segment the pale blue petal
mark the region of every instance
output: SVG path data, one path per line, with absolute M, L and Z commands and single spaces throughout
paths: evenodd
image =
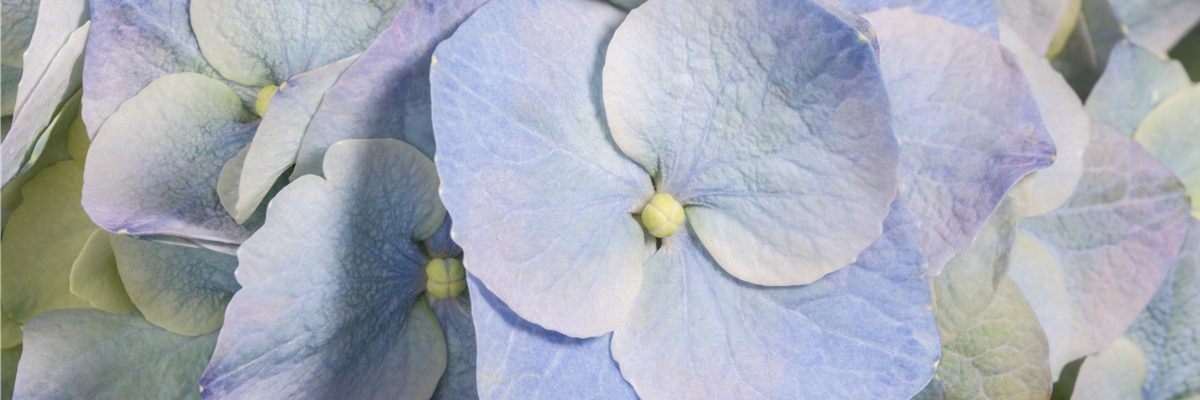
M 194 336 L 216 331 L 223 323 L 226 306 L 233 295 L 240 287 L 233 275 L 238 263 L 236 257 L 203 249 L 199 249 L 135 239 L 120 235 L 112 235 L 110 241 L 122 282 L 132 301 L 145 316 L 147 320 L 172 332 L 185 335 Z
M 1121 41 L 1114 46 L 1109 56 L 1109 62 L 1087 99 L 1086 107 L 1089 114 L 1094 118 L 1111 126 L 1121 132 L 1132 136 L 1140 122 L 1157 104 L 1176 93 L 1191 86 L 1191 82 L 1180 61 L 1164 59 L 1151 53 L 1146 49 L 1126 41 Z
M 902 9 L 870 13 L 865 17 L 875 26 L 881 47 L 880 60 L 892 104 L 895 133 L 901 144 L 901 179 L 905 188 L 902 193 L 920 223 L 922 232 L 921 245 L 930 262 L 926 276 L 936 275 L 951 257 L 971 244 L 979 231 L 1015 182 L 1032 171 L 1050 166 L 1054 159 L 1055 147 L 1043 124 L 1036 101 L 1014 55 L 992 38 L 937 18 Z
M 998 39 L 997 14 L 996 1 L 992 0 L 830 0 L 834 3 L 853 13 L 861 15 L 882 9 L 895 9 L 909 7 L 919 13 L 941 17 L 950 22 L 972 28 Z
M 425 297 L 439 324 L 446 340 L 447 362 L 445 372 L 439 380 L 431 399 L 457 400 L 478 398 L 476 371 L 476 348 L 475 327 L 472 321 L 472 308 L 469 291 L 464 291 L 454 298 L 442 299 L 427 295 Z
M 75 64 L 76 59 L 83 51 L 83 45 L 72 44 L 74 36 L 79 36 L 76 31 L 88 22 L 90 14 L 87 0 L 42 0 L 38 6 L 37 22 L 22 62 L 24 84 L 18 90 L 15 112 L 19 114 L 34 93 L 47 84 L 43 81 L 55 82 L 66 80 L 61 67 L 65 61 L 69 64 Z M 81 39 L 86 42 L 86 32 Z M 74 80 L 78 85 L 78 76 Z M 73 93 L 74 88 L 68 92 Z
M 928 287 L 919 274 L 925 260 L 918 246 L 919 233 L 914 219 L 898 198 L 885 224 L 885 233 L 852 264 L 809 285 L 788 287 L 764 287 L 742 282 L 724 272 L 685 228 L 665 240 L 662 248 L 645 266 L 645 280 L 635 309 L 623 325 L 613 332 L 612 353 L 624 376 L 643 398 L 749 398 L 762 399 L 832 398 L 850 399 L 883 398 L 907 399 L 921 391 L 932 378 L 941 350 Z
M 25 166 L 34 144 L 50 123 L 52 117 L 59 107 L 81 88 L 83 53 L 87 40 L 90 23 L 86 23 L 73 32 L 45 68 L 43 76 L 35 76 L 29 68 L 23 71 L 11 127 L 0 146 L 0 168 L 3 178 L 0 184 L 6 184 Z
M 1052 57 L 1058 54 L 1066 43 L 1081 11 L 1081 0 L 996 0 L 997 19 L 999 23 L 1007 26 L 1026 43 L 1037 57 Z
M 403 4 L 403 0 L 279 0 L 267 2 L 234 0 L 191 0 L 190 5 L 191 23 L 200 47 L 209 63 L 226 78 L 243 85 L 258 86 L 278 85 L 292 77 L 361 52 L 384 30 Z
M 1200 394 L 1200 221 L 1193 218 L 1189 223 L 1189 233 L 1170 273 L 1151 301 L 1125 333 L 1142 351 L 1146 365 L 1145 383 L 1140 387 L 1145 400 L 1169 400 Z
M 1148 113 L 1136 129 L 1133 139 L 1143 146 L 1148 153 L 1166 165 L 1182 182 L 1191 199 L 1193 217 L 1200 217 L 1200 159 L 1200 111 L 1200 84 L 1184 89 L 1164 101 Z
M 1039 171 L 1032 189 L 1032 207 L 1026 216 L 1039 216 L 1058 208 L 1071 196 L 1082 174 L 1084 151 L 1090 139 L 1090 119 L 1080 99 L 1065 80 L 1044 57 L 1035 54 L 1019 36 L 1005 25 L 1001 23 L 1001 43 L 1014 54 L 1028 82 L 1046 129 L 1053 141 L 1056 151 L 1053 165 Z
M 1071 400 L 1144 400 L 1141 391 L 1147 371 L 1146 361 L 1142 352 L 1136 344 L 1123 337 L 1117 339 L 1112 346 L 1096 354 L 1090 355 L 1085 359 L 1074 382 L 1074 389 L 1071 395 Z
M 899 150 L 891 129 L 887 95 L 871 41 L 851 24 L 814 1 L 722 1 L 662 0 L 648 3 L 632 12 L 613 37 L 604 65 L 604 100 L 615 143 L 654 177 L 658 192 L 670 194 L 683 204 L 697 236 L 722 267 L 741 280 L 772 286 L 806 284 L 849 264 L 881 234 L 881 224 L 896 193 Z
M 432 258 L 461 258 L 463 252 L 461 248 L 452 240 L 451 235 L 452 220 L 450 215 L 447 215 L 442 224 L 434 234 L 428 239 L 424 243 L 428 255 Z
M 217 349 L 201 382 L 206 397 L 271 399 L 382 398 L 430 398 L 447 364 L 446 341 L 435 317 L 419 294 L 426 286 L 423 272 L 426 261 L 417 242 L 432 236 L 446 214 L 436 196 L 437 178 L 433 163 L 408 144 L 388 139 L 339 142 L 330 148 L 325 165 L 328 180 L 309 175 L 292 182 L 272 201 L 268 222 L 240 248 L 236 276 L 242 287 L 229 304 Z
M 243 222 L 253 214 L 277 179 L 294 163 L 310 119 L 322 102 L 323 95 L 359 56 L 355 55 L 289 78 L 281 84 L 272 98 L 241 165 L 235 220 Z
M 221 167 L 251 140 L 258 119 L 244 108 L 234 92 L 217 80 L 193 73 L 180 73 L 159 78 L 125 103 L 104 125 L 92 144 L 86 162 L 82 204 L 96 223 L 110 232 L 139 236 L 174 236 L 203 241 L 234 244 L 244 241 L 251 233 L 248 227 L 238 225 L 221 206 L 216 187 Z
M 11 0 L 5 2 L 0 10 L 4 35 L 0 36 L 2 55 L 0 59 L 4 66 L 13 67 L 19 70 L 23 65 L 23 55 L 29 45 L 36 23 L 40 0 Z
M 1164 55 L 1186 34 L 1200 21 L 1200 2 L 1192 0 L 1111 0 L 1113 10 L 1118 19 L 1127 27 L 1130 40 L 1157 54 Z
M 465 250 L 464 265 L 521 316 L 548 329 L 577 337 L 594 337 L 610 331 L 627 315 L 640 284 L 644 245 L 641 224 L 633 218 L 654 193 L 649 177 L 640 167 L 622 155 L 609 137 L 600 92 L 600 69 L 608 39 L 625 13 L 606 3 L 583 0 L 549 1 L 495 0 L 482 7 L 437 49 L 431 69 L 432 100 L 438 148 L 436 161 L 442 180 L 440 195 L 454 219 L 453 239 Z
M 297 158 L 293 177 L 309 174 L 322 174 L 321 163 L 328 146 L 343 139 L 394 138 L 409 143 L 433 160 L 435 147 L 430 106 L 429 71 L 433 51 L 437 44 L 449 37 L 462 22 L 483 4 L 485 0 L 410 0 L 402 8 L 389 29 L 384 31 L 326 94 L 323 102 L 308 127 Z
M 189 22 L 188 0 L 91 0 L 92 26 L 84 64 L 84 85 L 85 89 L 83 118 L 90 138 L 94 139 L 101 126 L 118 108 L 120 104 L 132 97 L 157 78 L 175 73 L 194 72 L 217 79 L 230 86 L 252 110 L 257 90 L 227 81 L 205 60 Z
M 623 378 L 616 362 L 612 359 L 609 349 L 611 334 L 585 339 L 578 339 L 547 330 L 520 317 L 473 276 L 468 275 L 469 292 L 473 295 L 473 312 L 477 333 L 479 353 L 478 364 L 479 397 L 483 399 L 493 400 L 516 399 L 522 400 L 561 399 L 637 399 L 633 389 Z
M 150 324 L 136 311 L 129 314 L 114 314 L 98 310 L 60 310 L 42 314 L 24 325 L 25 341 L 18 370 L 14 397 L 22 399 L 198 399 L 197 381 L 212 353 L 217 339 L 216 333 L 192 337 L 175 334 Z
M 1034 308 L 1050 342 L 1050 363 L 1056 379 L 1063 365 L 1082 356 L 1104 350 L 1133 322 L 1163 281 L 1184 239 L 1188 223 L 1189 203 L 1183 187 L 1168 169 L 1129 138 L 1100 122 L 1092 121 L 1092 138 L 1084 158 L 1084 174 L 1074 194 L 1064 207 L 1045 215 L 1023 221 L 1017 245 L 1010 273 Z

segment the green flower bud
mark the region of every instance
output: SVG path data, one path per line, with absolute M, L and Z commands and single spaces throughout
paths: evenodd
M 264 87 L 258 92 L 255 103 L 255 111 L 260 117 L 264 115 L 267 110 L 271 100 L 278 90 L 278 86 L 273 85 Z
M 645 226 L 653 236 L 660 238 L 668 237 L 676 233 L 685 220 L 685 214 L 683 208 L 671 195 L 664 193 L 659 193 L 652 197 L 651 201 L 642 209 L 642 221 Z
M 466 287 L 466 272 L 462 262 L 454 258 L 444 259 L 431 259 L 426 267 L 427 281 L 427 292 L 431 295 L 438 298 L 451 298 L 460 294 Z

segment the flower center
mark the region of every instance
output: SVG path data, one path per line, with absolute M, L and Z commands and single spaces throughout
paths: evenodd
M 275 85 L 272 85 L 261 88 L 257 95 L 255 103 L 255 111 L 260 117 L 264 116 L 273 97 L 279 89 L 279 87 Z
M 454 297 L 461 293 L 466 287 L 465 275 L 466 276 L 464 265 L 457 259 L 451 258 L 445 259 L 441 258 L 437 258 L 429 261 L 426 267 L 427 281 L 426 286 L 428 293 L 438 298 L 449 298 Z
M 653 196 L 651 200 L 643 209 L 641 214 L 642 222 L 652 235 L 659 238 L 664 238 L 673 235 L 683 223 L 685 219 L 685 215 L 683 207 L 671 195 L 664 193 L 660 193 Z

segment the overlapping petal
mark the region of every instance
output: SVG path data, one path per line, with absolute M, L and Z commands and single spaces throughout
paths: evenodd
M 853 13 L 861 15 L 883 9 L 896 9 L 908 7 L 921 14 L 937 16 L 956 24 L 970 27 L 997 39 L 999 34 L 997 24 L 997 2 L 992 0 L 939 0 L 935 1 L 923 0 L 830 0 L 834 3 Z
M 188 0 L 95 0 L 89 2 L 94 15 L 83 70 L 85 92 L 83 117 L 90 137 L 94 139 L 104 122 L 127 100 L 158 78 L 175 73 L 194 72 L 219 80 L 231 87 L 243 102 L 252 105 L 255 99 L 255 89 L 230 82 L 217 73 L 202 54 L 191 26 Z
M 199 397 L 195 384 L 212 352 L 217 339 L 217 333 L 193 337 L 174 334 L 149 323 L 138 313 L 114 314 L 98 310 L 59 310 L 41 315 L 23 326 L 28 335 L 20 359 L 14 397 L 24 399 L 96 398 L 101 399 L 156 398 L 182 399 Z
M 1029 172 L 1049 166 L 1054 160 L 1054 146 L 1042 123 L 1037 104 L 1027 82 L 1012 53 L 1002 48 L 999 42 L 976 31 L 906 9 L 873 12 L 866 17 L 877 30 L 880 46 L 880 61 L 892 105 L 894 130 L 901 143 L 901 178 L 907 203 L 922 225 L 921 245 L 930 262 L 926 276 L 936 275 L 953 255 L 969 246 L 1012 185 Z
M 0 50 L 2 54 L 0 61 L 6 66 L 10 66 L 20 70 L 23 65 L 23 54 L 28 47 L 35 28 L 40 0 L 19 0 L 6 2 L 0 13 L 5 34 L 0 39 Z
M 221 206 L 216 187 L 221 167 L 250 141 L 257 124 L 257 118 L 243 107 L 242 103 L 233 91 L 217 80 L 193 73 L 180 73 L 159 78 L 121 106 L 105 123 L 92 145 L 86 166 L 83 205 L 95 222 L 108 231 L 136 236 L 176 236 L 196 241 L 237 245 L 250 235 L 250 227 L 238 225 Z
M 313 176 L 302 177 L 287 187 L 273 200 L 269 220 L 240 250 L 236 277 L 243 287 L 230 302 L 218 346 L 201 382 L 205 396 L 249 398 L 428 398 L 433 392 L 447 365 L 447 343 L 434 315 L 420 293 L 426 284 L 422 271 L 426 260 L 416 242 L 433 236 L 446 214 L 436 196 L 437 175 L 433 164 L 411 146 L 395 140 L 343 141 L 330 149 L 325 164 L 326 180 Z
M 1148 152 L 1164 164 L 1177 176 L 1187 190 L 1192 202 L 1192 215 L 1200 218 L 1200 134 L 1200 118 L 1196 117 L 1200 109 L 1200 84 L 1180 91 L 1164 101 L 1148 113 L 1139 125 L 1133 137 Z
M 1071 398 L 1081 400 L 1112 400 L 1143 399 L 1140 392 L 1146 375 L 1146 362 L 1143 354 L 1135 344 L 1126 338 L 1118 338 L 1111 347 L 1086 358 L 1079 371 Z
M 1125 39 L 1127 30 L 1114 14 L 1108 0 L 1083 0 L 1080 12 L 1068 39 L 1060 53 L 1051 58 L 1051 63 L 1064 77 L 1082 100 L 1088 98 L 1091 90 L 1107 65 L 1109 55 L 1116 43 Z
M 237 257 L 208 250 L 140 240 L 120 235 L 112 235 L 110 240 L 120 276 L 131 299 L 148 321 L 175 333 L 194 336 L 216 331 L 223 323 L 226 306 L 233 295 L 240 288 L 234 276 L 234 270 L 237 266 Z
M 281 85 L 270 101 L 270 105 L 256 131 L 240 170 L 235 220 L 243 224 L 256 210 L 278 178 L 294 163 L 306 130 L 325 93 L 359 56 L 355 55 L 289 78 Z
M 477 347 L 475 328 L 472 316 L 472 307 L 469 292 L 464 292 L 452 298 L 442 299 L 426 295 L 425 299 L 436 317 L 446 340 L 447 360 L 445 370 L 431 398 L 438 399 L 452 400 L 478 398 L 476 365 Z
M 887 95 L 870 40 L 852 25 L 817 2 L 659 0 L 636 8 L 616 31 L 605 58 L 603 82 L 604 102 L 615 143 L 653 177 L 658 192 L 671 194 L 683 204 L 694 231 L 720 265 L 732 275 L 748 282 L 772 286 L 806 284 L 849 264 L 880 235 L 882 223 L 898 186 L 896 171 L 899 149 L 890 128 Z
M 1084 174 L 1074 194 L 1064 207 L 1043 216 L 1025 220 L 1022 224 L 1010 273 L 1032 305 L 1049 340 L 1051 366 L 1056 378 L 1063 365 L 1079 357 L 1105 349 L 1131 324 L 1163 281 L 1179 250 L 1187 230 L 1189 205 L 1183 187 L 1170 171 L 1134 142 L 1105 124 L 1092 121 L 1092 138 L 1084 158 Z
M 110 234 L 102 229 L 96 229 L 89 237 L 72 266 L 70 277 L 70 291 L 77 296 L 88 301 L 93 307 L 109 312 L 121 314 L 129 313 L 135 309 L 135 305 L 131 300 L 119 273 L 116 261 L 109 238 Z
M 908 398 L 920 391 L 932 377 L 941 351 L 927 284 L 918 274 L 926 261 L 919 247 L 916 220 L 899 199 L 894 203 L 882 236 L 861 254 L 857 262 L 808 285 L 771 288 L 746 283 L 727 274 L 704 249 L 700 241 L 685 229 L 664 240 L 663 248 L 645 265 L 645 277 L 636 307 L 624 324 L 613 333 L 612 353 L 623 375 L 643 398 Z
M 1176 93 L 1187 89 L 1191 84 L 1186 72 L 1178 60 L 1165 60 L 1143 48 L 1127 41 L 1120 41 L 1112 50 L 1108 57 L 1109 62 L 1087 98 L 1086 108 L 1091 117 L 1103 122 L 1128 135 L 1133 135 L 1138 125 L 1155 106 Z
M 1129 39 L 1157 54 L 1165 54 L 1190 30 L 1200 21 L 1200 3 L 1187 0 L 1110 0 L 1115 14 L 1127 27 Z
M 519 2 L 499 0 L 484 5 L 447 40 L 438 46 L 431 69 L 432 101 L 437 113 L 434 124 L 438 145 L 436 161 L 443 182 L 439 193 L 455 220 L 454 240 L 466 250 L 464 265 L 521 316 L 548 329 L 577 337 L 592 337 L 611 331 L 628 313 L 640 283 L 644 241 L 640 224 L 632 217 L 653 195 L 650 179 L 640 167 L 621 154 L 609 136 L 599 86 L 606 42 L 625 14 L 609 4 L 580 0 Z
M 378 34 L 385 30 L 404 2 L 399 0 L 279 0 L 268 2 L 248 2 L 237 0 L 195 0 L 190 2 L 191 25 L 205 57 L 221 75 L 242 85 L 259 87 L 280 84 L 291 77 L 320 67 L 365 50 Z
M 1006 26 L 1001 24 L 1001 43 L 1013 52 L 1027 80 L 1041 115 L 1044 126 L 1053 140 L 1056 152 L 1052 165 L 1039 171 L 1032 190 L 1032 206 L 1027 216 L 1042 215 L 1060 207 L 1072 194 L 1082 174 L 1083 164 L 1083 154 L 1090 138 L 1090 119 L 1079 98 L 1060 74 L 1054 70 L 1046 59 L 1035 54 L 1024 41 Z
M 999 24 L 1007 26 L 1027 44 L 1036 56 L 1050 58 L 1058 54 L 1066 43 L 1081 11 L 1081 0 L 996 0 L 997 19 Z
M 321 174 L 321 162 L 328 147 L 338 141 L 346 139 L 393 138 L 412 144 L 430 159 L 434 158 L 435 143 L 430 102 L 429 71 L 433 52 L 437 44 L 449 37 L 485 0 L 411 0 L 406 2 L 394 19 L 391 27 L 383 32 L 325 95 L 325 99 L 309 124 L 298 155 L 293 177 L 309 174 Z
M 477 333 L 479 354 L 478 363 L 479 394 L 481 398 L 498 400 L 507 399 L 535 400 L 546 399 L 638 399 L 633 389 L 622 377 L 617 364 L 610 355 L 610 334 L 592 338 L 578 339 L 547 330 L 523 319 L 509 308 L 476 278 L 468 275 L 468 284 L 473 297 L 472 308 Z

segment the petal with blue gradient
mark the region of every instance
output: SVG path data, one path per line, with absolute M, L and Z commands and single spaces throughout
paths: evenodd
M 1111 0 L 1113 10 L 1118 19 L 1127 27 L 1129 39 L 1156 54 L 1164 55 L 1186 34 L 1200 21 L 1200 2 L 1189 0 Z
M 464 266 L 523 318 L 549 329 L 577 337 L 593 337 L 613 330 L 629 312 L 640 283 L 644 244 L 641 225 L 633 218 L 654 193 L 648 174 L 621 153 L 609 137 L 600 90 L 602 66 L 609 37 L 626 13 L 606 3 L 581 0 L 527 2 L 512 0 L 497 0 L 484 5 L 448 39 L 438 46 L 431 69 L 432 104 L 436 112 L 434 124 L 438 145 L 436 161 L 442 181 L 440 195 L 454 219 L 453 238 L 464 250 Z
M 233 295 L 240 288 L 233 274 L 238 262 L 236 257 L 207 250 L 136 239 L 121 235 L 112 235 L 110 240 L 120 276 L 131 299 L 148 321 L 175 333 L 194 336 L 216 331 L 223 323 L 226 306 Z
M 253 214 L 277 179 L 294 163 L 307 128 L 325 93 L 358 57 L 354 55 L 316 69 L 288 78 L 273 96 L 250 145 L 241 167 L 235 219 L 241 224 Z
M 111 232 L 136 236 L 173 236 L 234 245 L 245 240 L 251 234 L 247 228 L 237 224 L 221 206 L 216 187 L 221 167 L 252 139 L 258 118 L 246 110 L 234 92 L 216 79 L 193 73 L 180 73 L 159 78 L 121 106 L 106 122 L 92 144 L 86 165 L 83 204 L 89 215 L 103 228 Z
M 1114 46 L 1108 57 L 1109 61 L 1087 99 L 1086 107 L 1089 114 L 1094 118 L 1108 124 L 1124 134 L 1133 135 L 1138 125 L 1155 106 L 1176 93 L 1187 90 L 1191 85 L 1188 75 L 1178 60 L 1164 59 L 1137 45 L 1126 41 L 1121 41 Z
M 922 225 L 921 247 L 931 263 L 925 276 L 935 276 L 953 255 L 968 247 L 1013 184 L 1029 172 L 1049 166 L 1054 161 L 1055 147 L 1043 124 L 1036 101 L 1014 55 L 993 39 L 973 30 L 951 24 L 941 19 L 903 9 L 871 13 L 865 16 L 875 27 L 881 48 L 880 62 L 891 101 L 895 133 L 901 144 L 901 178 L 907 203 Z
M 411 0 L 406 2 L 394 19 L 390 28 L 383 32 L 325 95 L 325 99 L 309 124 L 298 154 L 293 177 L 309 174 L 321 174 L 321 162 L 329 145 L 344 139 L 395 138 L 411 144 L 432 160 L 435 148 L 430 101 L 429 71 L 432 55 L 436 45 L 450 36 L 460 24 L 486 0 Z
M 196 382 L 213 351 L 217 338 L 217 333 L 193 337 L 175 334 L 150 324 L 137 312 L 126 314 L 114 314 L 99 310 L 60 310 L 43 314 L 24 325 L 26 339 L 19 363 L 14 397 L 24 399 L 55 399 L 78 398 L 113 399 L 149 398 L 170 399 L 199 399 Z
M 941 350 L 928 287 L 919 274 L 925 260 L 918 245 L 919 234 L 915 220 L 898 198 L 885 224 L 884 234 L 851 265 L 806 286 L 764 287 L 737 280 L 722 269 L 686 229 L 664 240 L 661 250 L 646 264 L 645 278 L 636 308 L 622 326 L 613 332 L 612 353 L 623 375 L 643 398 L 761 398 L 784 399 L 807 398 L 908 398 L 920 392 L 932 378 Z
M 1092 121 L 1092 140 L 1085 154 L 1084 174 L 1074 194 L 1063 207 L 1048 214 L 1023 221 L 1010 273 L 1034 308 L 1049 340 L 1051 366 L 1056 378 L 1063 365 L 1082 356 L 1103 350 L 1132 324 L 1162 283 L 1183 242 L 1189 219 L 1189 203 L 1183 187 L 1170 171 L 1132 140 L 1100 122 Z
M 94 139 L 104 122 L 115 112 L 122 103 L 135 95 L 157 78 L 175 73 L 194 72 L 219 80 L 231 87 L 243 101 L 253 106 L 256 90 L 227 81 L 204 58 L 191 27 L 188 0 L 91 0 L 92 27 L 84 63 L 83 84 L 85 88 L 83 117 L 90 137 Z
M 477 279 L 469 275 L 468 283 L 472 297 L 472 310 L 477 331 L 479 355 L 477 368 L 480 398 L 492 400 L 515 399 L 525 400 L 558 399 L 637 399 L 633 389 L 622 377 L 617 365 L 610 354 L 610 334 L 584 339 L 573 338 L 543 328 L 521 318 Z
M 239 264 L 235 274 L 242 287 L 229 304 L 217 349 L 200 383 L 207 398 L 429 398 L 447 365 L 446 338 L 423 296 L 425 259 L 417 242 L 433 235 L 446 214 L 435 194 L 438 180 L 433 164 L 411 146 L 393 139 L 342 141 L 332 147 L 326 157 L 325 169 L 328 180 L 306 175 L 290 184 L 273 200 L 267 223 L 239 249 Z
M 1032 206 L 1027 216 L 1039 216 L 1058 208 L 1071 196 L 1082 174 L 1083 164 L 1083 154 L 1090 138 L 1090 119 L 1081 101 L 1062 76 L 1050 64 L 1046 59 L 1035 54 L 1026 42 L 1006 25 L 1001 24 L 1001 43 L 1014 54 L 1028 81 L 1046 129 L 1053 141 L 1056 151 L 1052 165 L 1038 171 L 1032 190 Z
M 922 14 L 937 16 L 956 24 L 973 28 L 994 38 L 998 38 L 996 1 L 990 0 L 938 0 L 934 1 L 924 0 L 829 0 L 853 13 L 861 15 L 882 9 L 895 9 L 909 7 L 915 11 Z
M 232 81 L 243 85 L 260 87 L 280 84 L 292 77 L 361 52 L 388 26 L 404 2 L 400 0 L 280 0 L 269 2 L 248 2 L 237 0 L 194 0 L 190 2 L 191 25 L 204 56 L 221 75 Z
M 445 370 L 431 398 L 451 400 L 478 398 L 476 370 L 477 348 L 475 329 L 472 319 L 472 308 L 469 292 L 465 291 L 456 297 L 444 299 L 426 295 L 425 298 L 437 319 L 446 340 L 447 362 Z
M 1200 134 L 1200 116 L 1200 84 L 1183 90 L 1167 99 L 1149 112 L 1139 125 L 1133 137 L 1149 153 L 1168 167 L 1182 182 L 1192 200 L 1192 215 L 1200 218 Z
M 670 194 L 683 204 L 695 233 L 724 270 L 744 281 L 773 286 L 806 284 L 854 262 L 856 256 L 880 236 L 882 223 L 898 186 L 896 171 L 899 149 L 891 130 L 887 95 L 871 41 L 852 24 L 815 2 L 660 0 L 638 7 L 616 31 L 605 58 L 603 84 L 605 107 L 615 143 L 654 177 L 657 192 Z

